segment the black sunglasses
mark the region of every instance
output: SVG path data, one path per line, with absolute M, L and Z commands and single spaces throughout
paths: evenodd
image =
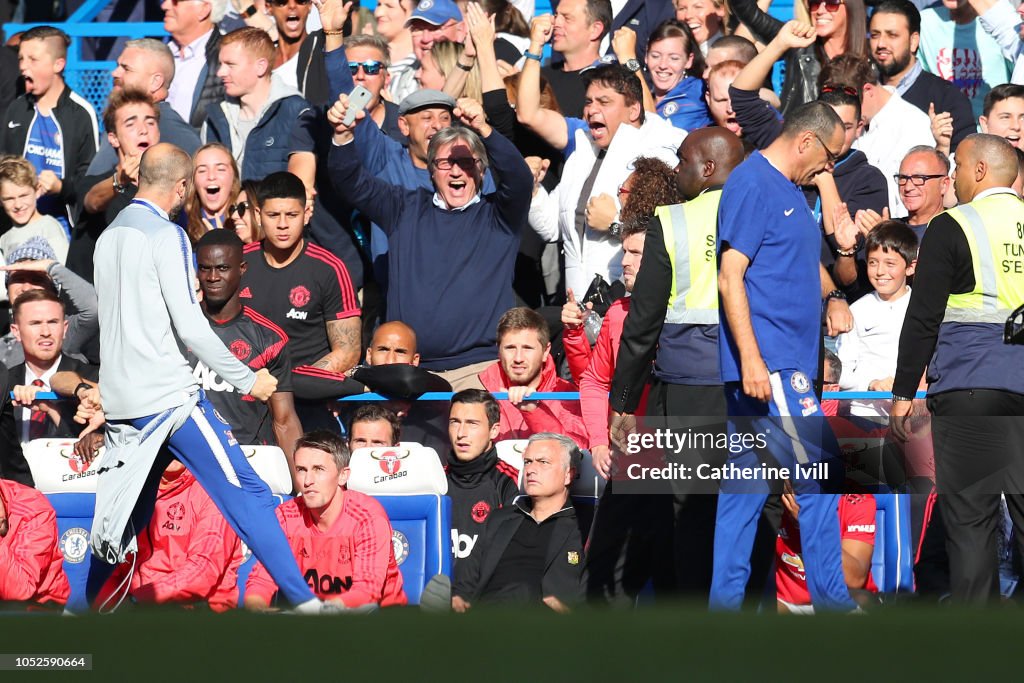
M 464 156 L 459 157 L 435 158 L 432 163 L 434 167 L 440 170 L 450 170 L 457 164 L 464 172 L 470 172 L 475 169 L 480 160 L 472 157 Z
M 382 62 L 374 60 L 370 60 L 363 62 L 348 62 L 348 65 L 353 76 L 357 75 L 359 68 L 362 67 L 366 75 L 372 76 L 377 75 L 380 73 L 383 66 Z
M 843 0 L 809 0 L 808 7 L 811 13 L 815 13 L 821 5 L 824 5 L 827 11 L 832 12 L 837 12 L 840 6 L 844 4 Z
M 929 180 L 946 177 L 946 174 L 917 174 L 909 175 L 897 174 L 893 176 L 899 186 L 905 186 L 909 180 L 916 187 L 921 187 Z
M 281 8 L 287 6 L 291 0 L 267 0 L 267 3 L 275 7 Z M 311 4 L 312 0 L 294 0 L 296 5 L 303 6 Z
M 244 218 L 246 212 L 249 208 L 249 201 L 241 201 L 236 204 L 227 206 L 227 215 L 230 216 L 237 213 L 240 218 Z

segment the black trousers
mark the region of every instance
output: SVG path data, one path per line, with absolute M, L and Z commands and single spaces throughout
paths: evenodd
M 648 581 L 652 582 L 656 595 L 674 594 L 706 601 L 711 583 L 717 496 L 705 490 L 697 492 L 683 490 L 662 494 L 616 493 L 615 481 L 610 481 L 599 503 L 587 547 L 588 597 L 593 601 L 626 604 L 632 603 Z M 648 417 L 654 418 L 656 427 L 682 431 L 698 425 L 707 430 L 710 418 L 721 418 L 721 430 L 725 429 L 725 399 L 722 387 L 667 384 L 656 381 L 652 386 L 648 402 Z
M 998 554 L 998 536 L 1001 524 L 1000 494 L 1005 493 L 1018 551 L 1024 551 L 1024 395 L 999 390 L 962 390 L 942 393 L 928 399 L 928 406 L 933 416 L 932 425 L 939 509 L 945 526 L 952 600 L 961 603 L 982 604 L 999 598 Z

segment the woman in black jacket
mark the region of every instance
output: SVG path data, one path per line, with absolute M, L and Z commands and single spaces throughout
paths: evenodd
M 817 40 L 809 47 L 790 50 L 786 57 L 784 82 L 781 95 L 782 111 L 783 116 L 799 105 L 818 99 L 818 76 L 822 66 L 838 55 L 847 53 L 859 56 L 866 54 L 866 12 L 863 0 L 809 0 L 808 6 L 812 23 L 817 33 Z M 755 0 L 732 0 L 730 6 L 733 14 L 745 25 L 759 42 L 768 44 L 785 24 L 759 9 Z

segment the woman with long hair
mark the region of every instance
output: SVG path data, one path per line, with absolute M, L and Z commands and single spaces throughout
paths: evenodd
M 250 180 L 242 182 L 235 202 L 227 207 L 227 222 L 224 228 L 233 229 L 244 244 L 260 241 L 264 238 L 265 234 L 262 228 L 258 211 L 258 182 Z
M 441 90 L 456 98 L 468 97 L 482 102 L 482 89 L 479 62 L 474 58 L 471 68 L 459 59 L 464 53 L 463 45 L 448 41 L 434 43 L 430 51 L 424 55 L 419 68 L 416 72 L 416 79 L 422 88 Z M 451 78 L 456 75 L 460 78 Z
M 858 57 L 867 54 L 866 37 L 867 16 L 863 0 L 808 0 L 806 7 L 817 35 L 815 42 L 809 47 L 790 50 L 786 56 L 786 70 L 781 99 L 783 116 L 799 105 L 818 99 L 818 77 L 822 66 L 838 55 L 849 54 Z M 755 0 L 731 0 L 732 13 L 752 32 L 757 41 L 768 44 L 785 24 L 759 9 Z
M 187 203 L 186 213 L 188 220 L 187 232 L 194 245 L 208 230 L 225 227 L 228 206 L 234 202 L 240 189 L 239 173 L 237 163 L 227 148 L 219 143 L 208 143 L 197 150 L 193 157 L 193 183 Z

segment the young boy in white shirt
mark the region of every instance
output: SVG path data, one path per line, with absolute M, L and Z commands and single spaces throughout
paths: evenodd
M 38 209 L 39 183 L 35 169 L 31 163 L 22 157 L 10 155 L 0 157 L 0 204 L 12 223 L 12 227 L 0 237 L 0 252 L 7 256 L 31 237 L 38 236 L 47 240 L 61 263 L 65 263 L 69 244 L 63 228 L 55 218 L 41 213 Z
M 847 391 L 891 391 L 896 367 L 899 339 L 911 294 L 907 279 L 913 275 L 917 260 L 918 241 L 913 231 L 905 224 L 895 221 L 884 221 L 869 233 L 865 245 L 868 278 L 874 290 L 871 294 L 856 301 L 850 307 L 854 320 L 854 329 L 839 336 L 838 343 L 838 354 L 842 364 L 840 388 Z M 888 414 L 888 401 L 853 401 L 850 411 L 852 415 L 869 416 L 883 416 Z

